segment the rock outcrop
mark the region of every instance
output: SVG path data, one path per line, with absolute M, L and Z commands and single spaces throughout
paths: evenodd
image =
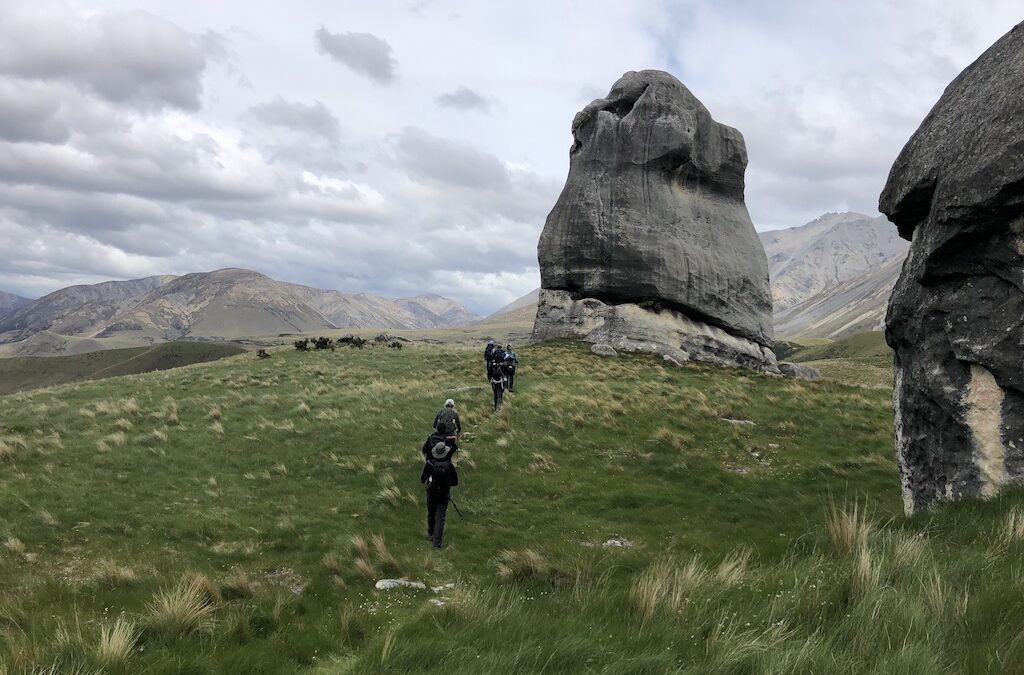
M 886 322 L 886 339 L 895 352 L 895 428 L 904 500 L 907 513 L 931 506 L 936 500 L 995 495 L 1002 485 L 1024 477 L 1024 368 L 1021 348 L 1024 343 L 1024 96 L 1024 27 L 1023 23 L 1005 35 L 952 82 L 896 160 L 880 199 L 880 209 L 897 227 L 900 235 L 913 243 L 890 301 Z
M 708 111 L 675 77 L 660 71 L 627 72 L 612 88 L 607 97 L 590 103 L 573 119 L 569 177 L 546 222 L 538 248 L 542 280 L 534 338 L 568 337 L 606 343 L 617 349 L 665 352 L 680 360 L 690 359 L 775 372 L 767 260 L 743 202 L 746 149 L 740 132 L 715 122 Z

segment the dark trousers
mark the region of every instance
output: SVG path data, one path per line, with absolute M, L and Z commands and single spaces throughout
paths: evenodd
M 449 492 L 439 493 L 435 493 L 427 492 L 427 533 L 432 539 L 432 543 L 435 548 L 441 548 L 446 518 L 446 514 L 450 498 Z
M 492 383 L 492 387 L 494 394 L 494 408 L 496 411 L 501 408 L 502 403 L 504 387 L 503 383 Z
M 510 392 L 514 390 L 514 384 L 515 372 L 513 371 L 508 373 L 507 378 L 507 388 Z

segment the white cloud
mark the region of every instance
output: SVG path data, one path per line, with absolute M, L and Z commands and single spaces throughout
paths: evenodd
M 491 311 L 537 286 L 536 243 L 566 175 L 572 117 L 590 99 L 603 95 L 624 71 L 652 67 L 674 72 L 720 120 L 741 129 L 748 144 L 747 202 L 758 228 L 799 225 L 828 210 L 872 210 L 891 162 L 951 78 L 1012 25 L 1020 8 L 1008 0 L 983 0 L 972 5 L 931 0 L 820 3 L 809 0 L 715 2 L 711 0 L 566 3 L 526 0 L 513 5 L 456 0 L 412 4 L 316 2 L 262 7 L 258 13 L 245 1 L 150 0 L 143 14 L 132 0 L 88 0 L 89 11 L 54 0 L 4 0 L 0 5 L 0 243 L 0 289 L 32 296 L 72 283 L 239 266 L 297 283 L 398 296 L 429 290 L 465 301 L 478 312 Z

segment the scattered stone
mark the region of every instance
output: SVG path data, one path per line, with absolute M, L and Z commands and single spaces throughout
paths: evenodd
M 410 588 L 420 590 L 426 589 L 426 585 L 422 582 L 403 578 L 401 579 L 381 579 L 376 582 L 375 587 L 378 590 L 392 590 L 398 588 Z
M 428 603 L 436 607 L 442 607 L 446 605 L 445 600 L 436 598 L 429 598 Z
M 677 367 L 682 367 L 683 363 L 679 360 L 669 354 L 663 354 L 662 357 L 664 362 L 670 365 Z
M 634 543 L 627 539 L 619 537 L 613 537 L 602 544 L 603 547 L 608 548 L 632 548 Z
M 739 475 L 745 475 L 750 473 L 750 469 L 746 467 L 736 466 L 729 466 L 728 470 Z
M 722 417 L 721 420 L 735 425 L 747 425 L 756 426 L 755 422 L 745 419 L 738 419 L 728 418 Z
M 546 222 L 538 248 L 542 282 L 533 336 L 537 340 L 566 337 L 606 344 L 617 350 L 669 353 L 681 363 L 688 359 L 775 373 L 767 260 L 742 198 L 747 157 L 742 134 L 714 121 L 706 109 L 676 77 L 660 71 L 627 72 L 612 87 L 607 97 L 592 101 L 573 119 L 569 177 Z M 686 352 L 685 360 L 672 351 Z
M 813 367 L 801 364 L 789 362 L 779 362 L 778 367 L 779 371 L 783 376 L 796 379 L 815 380 L 819 380 L 821 377 L 820 371 Z
M 431 591 L 435 593 L 439 593 L 454 588 L 455 584 L 453 583 L 447 583 L 439 586 L 431 587 Z
M 1021 366 L 1021 346 L 1024 342 L 1024 221 L 1020 205 L 1024 202 L 1024 165 L 1020 154 L 1024 133 L 1024 23 L 1012 29 L 969 66 L 947 88 L 896 159 L 878 205 L 912 246 L 889 303 L 885 335 L 895 354 L 895 434 L 905 510 L 909 513 L 930 507 L 937 501 L 971 496 L 994 497 L 1004 484 L 1024 479 L 1024 370 Z
M 779 444 L 773 443 L 769 443 L 767 444 L 770 449 L 777 449 L 780 447 Z
M 591 346 L 591 352 L 598 355 L 608 357 L 614 357 L 618 356 L 616 350 L 608 344 L 598 343 Z

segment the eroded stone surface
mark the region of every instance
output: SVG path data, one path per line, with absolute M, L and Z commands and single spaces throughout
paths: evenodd
M 534 334 L 534 339 L 571 338 L 609 345 L 617 351 L 647 352 L 670 356 L 679 364 L 694 360 L 727 367 L 739 367 L 768 372 L 777 372 L 774 354 L 770 349 L 752 341 L 731 335 L 722 329 L 691 319 L 679 312 L 667 309 L 655 313 L 633 303 L 607 304 L 595 299 L 574 300 L 568 292 L 541 289 Z
M 604 98 L 589 103 L 574 119 L 569 177 L 547 220 L 538 248 L 543 290 L 535 327 L 535 338 L 578 337 L 592 341 L 590 326 L 615 347 L 669 353 L 678 360 L 694 359 L 774 371 L 773 341 L 767 260 L 743 202 L 746 149 L 740 132 L 714 121 L 708 111 L 675 77 L 660 71 L 627 72 Z M 642 313 L 653 317 L 638 334 L 626 319 Z M 654 333 L 692 335 L 691 340 L 661 342 Z M 674 328 L 652 332 L 651 323 Z
M 995 495 L 1007 481 L 1019 481 L 1024 474 L 1024 367 L 1021 348 L 1024 340 L 1024 132 L 1024 27 L 1018 26 L 1004 36 L 953 81 L 896 160 L 880 200 L 880 208 L 911 243 L 910 252 L 890 301 L 885 336 L 895 352 L 895 430 L 905 506 L 908 513 L 932 505 L 936 500 Z

